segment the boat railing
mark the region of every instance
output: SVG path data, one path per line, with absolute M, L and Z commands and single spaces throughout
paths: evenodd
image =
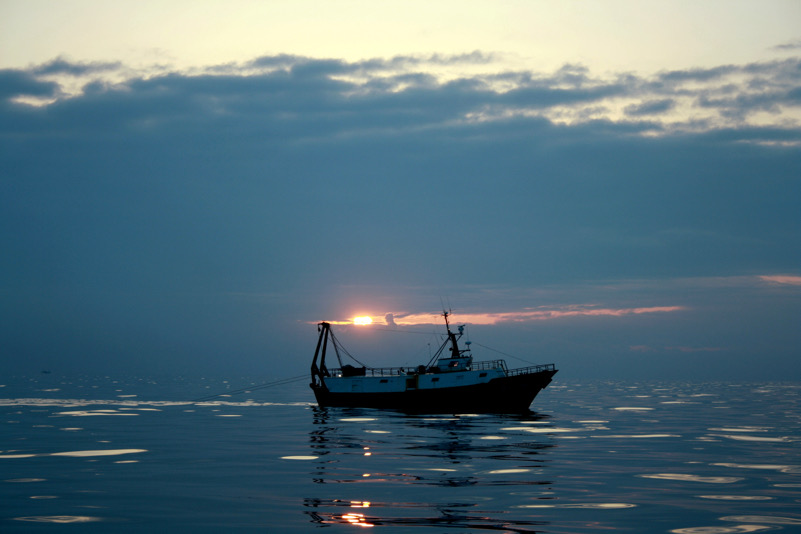
M 353 376 L 376 376 L 381 377 L 433 373 L 440 372 L 424 366 L 411 366 L 409 367 L 395 367 L 373 368 L 369 367 L 365 368 L 358 368 L 358 374 L 351 374 L 353 371 L 343 373 L 343 370 L 338 368 L 328 369 L 329 374 L 334 377 Z M 473 362 L 469 370 L 479 370 L 502 369 L 505 373 L 507 370 L 504 360 L 487 361 Z
M 506 371 L 507 376 L 514 376 L 530 374 L 542 372 L 547 371 L 555 371 L 555 364 L 545 364 L 541 365 L 538 365 L 521 368 L 512 369 Z
M 506 360 L 498 359 L 496 360 L 480 361 L 476 361 L 472 362 L 471 366 L 471 370 L 491 370 L 499 368 L 505 372 L 507 371 Z
M 424 374 L 431 371 L 422 366 L 416 367 L 407 367 L 359 368 L 358 374 L 343 374 L 342 369 L 336 368 L 328 369 L 329 375 L 333 377 L 354 376 L 371 376 L 384 377 L 417 374 Z M 508 369 L 505 360 L 499 359 L 498 360 L 478 361 L 472 363 L 470 370 L 476 371 L 500 369 L 508 376 L 515 376 L 536 373 L 546 371 L 555 371 L 555 364 L 548 364 L 531 366 L 522 368 Z M 364 368 L 364 374 L 360 373 Z

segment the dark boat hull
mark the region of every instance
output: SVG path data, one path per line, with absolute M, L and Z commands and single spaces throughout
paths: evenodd
M 485 383 L 473 385 L 456 387 L 423 389 L 413 389 L 400 392 L 365 393 L 335 393 L 328 390 L 323 384 L 311 386 L 320 407 L 358 407 L 392 409 L 415 413 L 524 413 L 530 411 L 530 407 L 537 394 L 550 383 L 557 370 L 548 370 L 533 373 L 497 378 Z

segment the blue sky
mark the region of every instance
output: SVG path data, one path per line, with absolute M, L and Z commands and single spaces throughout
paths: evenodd
M 796 2 L 569 2 L 561 3 L 495 2 L 408 4 L 406 11 L 355 1 L 336 11 L 319 3 L 260 2 L 122 3 L 75 2 L 5 2 L 0 9 L 0 246 L 0 370 L 6 372 L 247 374 L 267 379 L 304 373 L 310 361 L 319 319 L 346 322 L 359 315 L 373 316 L 373 327 L 341 326 L 343 341 L 366 363 L 411 365 L 435 338 L 386 330 L 433 331 L 444 301 L 476 342 L 537 363 L 556 363 L 565 379 L 614 378 L 786 379 L 801 376 L 801 72 L 801 10 Z

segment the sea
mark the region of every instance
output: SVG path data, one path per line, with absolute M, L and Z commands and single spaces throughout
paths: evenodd
M 801 533 L 801 383 L 733 383 L 574 381 L 557 379 L 535 399 L 531 413 L 520 415 L 447 414 L 415 415 L 376 409 L 319 409 L 303 376 L 271 386 L 253 378 L 205 379 L 172 378 L 66 377 L 44 374 L 34 377 L 0 377 L 0 533 L 212 533 L 357 532 L 369 528 L 390 532 L 627 533 L 714 534 L 768 532 Z

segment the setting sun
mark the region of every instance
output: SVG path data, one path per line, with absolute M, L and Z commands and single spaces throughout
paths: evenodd
M 367 316 L 358 316 L 360 317 L 355 317 L 353 320 L 353 324 L 358 325 L 369 325 L 373 322 L 372 321 L 371 317 Z

